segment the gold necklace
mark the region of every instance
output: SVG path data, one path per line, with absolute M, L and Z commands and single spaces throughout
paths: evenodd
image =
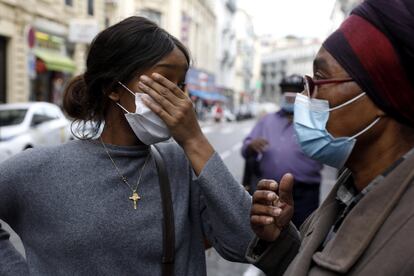
M 121 173 L 110 154 L 101 137 L 100 136 L 100 141 L 107 154 L 121 179 L 123 183 L 124 183 L 130 188 L 132 192 L 132 196 L 128 197 L 130 198 L 128 199 L 133 201 L 134 209 L 137 209 L 137 201 L 141 199 L 141 198 L 137 192 L 138 186 L 139 186 L 142 175 L 147 163 L 150 158 L 151 154 L 149 152 L 148 154 L 145 161 L 143 166 L 140 172 L 140 174 L 135 187 L 132 187 L 128 182 L 127 177 L 121 174 Z

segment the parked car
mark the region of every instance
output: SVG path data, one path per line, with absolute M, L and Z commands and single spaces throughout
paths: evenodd
M 224 108 L 224 114 L 223 114 L 225 119 L 226 119 L 227 122 L 231 122 L 236 121 L 236 117 L 228 108 Z
M 5 159 L 26 149 L 42 145 L 54 145 L 68 141 L 72 138 L 70 130 L 70 121 L 64 115 L 60 108 L 56 105 L 44 102 L 29 102 L 31 103 L 0 104 L 0 162 Z
M 244 105 L 240 105 L 236 111 L 236 119 L 237 121 L 249 119 L 253 118 L 252 106 L 247 104 L 242 104 Z

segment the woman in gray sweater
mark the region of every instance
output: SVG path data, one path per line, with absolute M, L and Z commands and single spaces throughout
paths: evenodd
M 179 41 L 150 21 L 139 17 L 131 17 L 101 32 L 91 44 L 87 59 L 87 68 L 84 74 L 71 81 L 65 91 L 64 108 L 68 115 L 78 120 L 96 122 L 96 128 L 91 135 L 97 134 L 100 124 L 104 122 L 103 132 L 98 139 L 80 139 L 60 146 L 28 150 L 0 164 L 0 218 L 9 223 L 22 239 L 26 253 L 26 261 L 13 247 L 6 232 L 0 228 L 0 275 L 161 275 L 161 265 L 163 233 L 162 226 L 163 220 L 162 205 L 156 165 L 149 146 L 155 143 L 165 162 L 170 183 L 175 221 L 175 275 L 205 275 L 204 238 L 225 258 L 232 261 L 244 261 L 244 253 L 252 236 L 249 226 L 250 197 L 234 179 L 200 130 L 191 102 L 181 88 L 190 62 L 187 50 Z M 175 141 L 166 141 L 172 136 Z

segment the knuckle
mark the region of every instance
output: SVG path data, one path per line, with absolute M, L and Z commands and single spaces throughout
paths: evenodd
M 171 124 L 173 127 L 178 125 L 178 121 L 177 118 L 173 117 L 171 120 Z
M 259 216 L 255 215 L 253 215 L 250 217 L 250 221 L 252 224 L 256 224 L 260 223 L 260 219 Z
M 160 91 L 160 95 L 162 95 L 164 97 L 168 96 L 169 92 L 168 89 L 164 88 L 161 88 Z
M 161 105 L 165 105 L 167 102 L 167 100 L 163 97 L 162 96 L 158 96 L 157 100 Z
M 162 116 L 163 110 L 157 105 L 153 105 L 153 112 L 160 116 Z
M 181 111 L 177 111 L 176 116 L 175 116 L 177 120 L 177 121 L 181 121 L 184 117 L 185 116 L 183 112 Z

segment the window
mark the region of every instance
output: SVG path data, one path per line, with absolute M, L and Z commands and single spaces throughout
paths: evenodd
M 88 0 L 87 5 L 87 11 L 88 15 L 94 15 L 94 0 Z
M 5 38 L 0 36 L 0 103 L 5 103 L 6 101 L 6 40 Z
M 73 0 L 65 0 L 65 5 L 69 6 L 73 6 Z
M 144 9 L 137 13 L 141 16 L 145 17 L 150 20 L 157 24 L 159 26 L 161 26 L 162 21 L 161 23 L 162 16 L 160 12 L 152 9 Z
M 0 110 L 0 127 L 2 126 L 6 126 L 17 125 L 21 123 L 22 123 L 25 118 L 27 111 L 27 109 L 3 109 L 5 110 Z

